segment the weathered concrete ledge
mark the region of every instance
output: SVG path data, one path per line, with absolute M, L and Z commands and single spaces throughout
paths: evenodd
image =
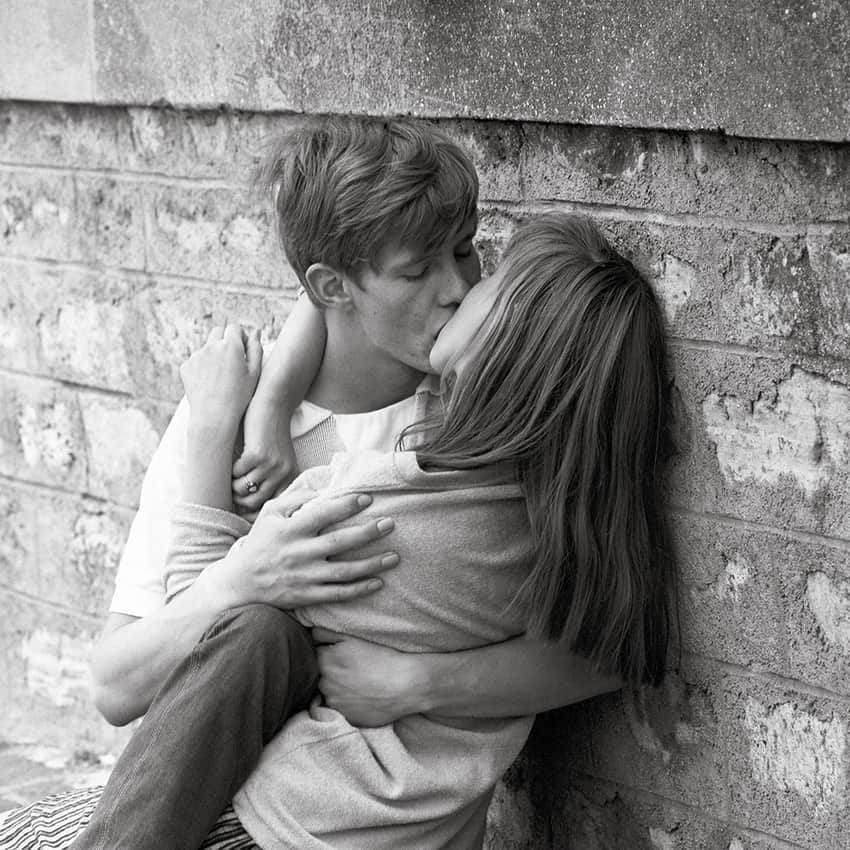
M 736 0 L 671 4 L 658 0 L 541 1 L 377 0 L 365 6 L 355 0 L 206 0 L 202 15 L 195 4 L 174 4 L 167 0 L 7 0 L 0 7 L 0 98 L 94 103 L 147 104 L 163 102 L 190 107 L 226 106 L 255 111 L 410 113 L 431 117 L 458 116 L 580 124 L 723 131 L 738 136 L 836 141 L 850 140 L 850 6 L 838 0 Z

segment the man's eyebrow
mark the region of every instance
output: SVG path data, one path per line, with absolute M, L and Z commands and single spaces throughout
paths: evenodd
M 423 251 L 410 250 L 405 256 L 391 263 L 387 269 L 389 271 L 395 271 L 429 261 L 433 257 L 433 253 L 429 254 Z

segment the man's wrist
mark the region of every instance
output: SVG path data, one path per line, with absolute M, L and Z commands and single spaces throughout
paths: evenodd
M 409 684 L 409 694 L 414 702 L 413 713 L 434 713 L 439 714 L 445 706 L 445 696 L 447 692 L 447 681 L 450 677 L 450 654 L 430 653 L 416 653 L 409 656 L 412 665 L 407 677 Z

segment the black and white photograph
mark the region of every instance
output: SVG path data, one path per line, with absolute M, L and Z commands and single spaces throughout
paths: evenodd
M 0 850 L 847 850 L 850 846 L 850 4 L 845 0 L 237 0 L 0 0 L 0 667 Z

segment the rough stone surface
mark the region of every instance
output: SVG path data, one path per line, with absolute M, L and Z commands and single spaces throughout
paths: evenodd
M 822 377 L 793 370 L 791 376 L 777 384 L 775 395 L 749 402 L 712 393 L 703 401 L 702 410 L 706 430 L 716 449 L 719 466 L 725 481 L 738 483 L 753 480 L 774 486 L 783 478 L 794 480 L 810 502 L 816 493 L 826 487 L 838 468 L 842 470 L 850 461 L 850 421 L 844 421 L 842 414 L 850 409 L 850 388 L 824 381 Z
M 842 2 L 753 0 L 674 9 L 659 1 L 583 3 L 494 2 L 422 4 L 413 0 L 381 0 L 365 7 L 351 0 L 320 2 L 253 0 L 249 3 L 207 2 L 204 16 L 162 0 L 126 3 L 95 0 L 91 20 L 81 0 L 71 5 L 44 1 L 6 5 L 0 23 L 0 97 L 147 104 L 163 101 L 194 107 L 227 106 L 258 110 L 390 112 L 587 124 L 723 130 L 737 136 L 841 140 L 848 139 L 850 87 L 845 60 L 850 37 L 850 15 Z
M 97 618 L 105 611 L 112 594 L 115 572 L 133 511 L 94 499 L 41 489 L 34 490 L 17 485 L 6 489 L 0 498 L 0 528 L 3 532 L 0 547 L 2 587 Z
M 787 635 L 777 625 L 785 620 L 784 597 L 777 572 L 780 565 L 793 564 L 792 554 L 793 544 L 783 537 L 739 529 L 719 521 L 688 514 L 676 517 L 675 535 L 681 578 L 679 601 L 682 627 L 682 642 L 685 649 L 709 657 L 783 675 L 789 674 Z
M 294 301 L 292 290 L 248 293 L 227 288 L 147 276 L 126 275 L 119 271 L 69 268 L 31 264 L 0 258 L 0 349 L 5 367 L 96 388 L 176 401 L 182 395 L 178 365 L 203 343 L 213 325 L 231 320 L 252 328 L 261 328 L 265 343 L 275 338 Z
M 71 255 L 74 232 L 74 183 L 71 175 L 37 174 L 0 170 L 0 244 L 4 254 L 53 259 L 65 259 Z
M 87 485 L 87 493 L 122 504 L 136 505 L 142 478 L 168 420 L 173 412 L 170 404 L 148 410 L 129 405 L 122 399 L 105 399 L 99 396 L 80 395 L 80 407 L 85 431 L 89 473 Z
M 847 740 L 850 718 L 847 704 L 811 696 L 762 682 L 743 682 L 728 679 L 724 735 L 738 745 L 729 749 L 730 812 L 736 820 L 806 846 L 819 847 L 840 846 L 840 836 L 845 835 L 849 816 L 847 793 Z
M 676 387 L 681 399 L 680 417 L 686 448 L 678 458 L 672 479 L 676 502 L 696 510 L 708 510 L 772 525 L 843 537 L 850 537 L 850 495 L 847 472 L 850 448 L 847 413 L 848 385 L 799 369 L 782 359 L 694 351 L 681 354 L 676 365 Z
M 38 100 L 83 101 L 93 99 L 95 86 L 89 6 L 88 0 L 5 0 L 0 10 L 0 97 Z
M 619 205 L 673 214 L 686 214 L 791 224 L 850 219 L 845 187 L 850 179 L 850 154 L 846 146 L 736 138 L 714 133 L 679 133 L 634 129 L 626 133 L 617 128 L 508 121 L 438 120 L 441 125 L 469 151 L 479 173 L 482 198 L 495 201 L 520 201 L 526 198 L 603 205 Z M 69 167 L 88 170 L 108 169 L 149 176 L 167 175 L 210 180 L 242 188 L 272 140 L 304 120 L 298 115 L 223 111 L 205 112 L 201 121 L 193 111 L 172 109 L 114 108 L 107 111 L 85 105 L 0 102 L 0 162 Z
M 3 591 L 5 615 L 0 626 L 0 651 L 5 662 L 0 669 L 0 710 L 4 719 L 4 739 L 21 743 L 34 742 L 64 750 L 88 750 L 94 754 L 115 753 L 126 742 L 129 730 L 110 727 L 93 708 L 89 694 L 89 681 L 86 669 L 87 649 L 100 631 L 99 619 L 83 618 L 72 610 L 32 603 Z M 72 729 L 74 741 L 68 741 Z
M 121 182 L 111 179 L 88 179 L 80 177 L 76 182 L 76 215 L 73 252 L 73 259 L 95 264 L 121 268 L 140 269 L 145 268 L 145 254 L 147 243 L 144 225 L 145 208 L 140 187 L 132 183 Z
M 286 285 L 293 287 L 296 283 L 291 271 L 283 272 L 281 263 L 275 263 L 278 253 L 270 215 L 266 205 L 261 206 L 239 197 L 232 191 L 218 189 L 194 190 L 177 187 L 161 187 L 153 191 L 151 199 L 151 229 L 149 241 L 149 264 L 152 271 L 272 286 Z
M 0 423 L 0 473 L 25 480 L 82 490 L 85 486 L 87 468 L 81 417 L 76 394 L 68 389 L 37 380 L 1 375 L 0 380 L 0 392 L 2 416 Z
M 827 721 L 822 721 L 812 714 L 787 702 L 775 707 L 767 707 L 756 699 L 747 700 L 745 712 L 745 724 L 750 737 L 750 763 L 755 779 L 765 785 L 773 785 L 781 791 L 793 792 L 817 812 L 834 806 L 842 785 L 847 731 L 840 719 L 833 717 Z
M 562 717 L 546 731 L 552 746 L 574 770 L 640 790 L 657 793 L 669 800 L 697 808 L 705 814 L 720 816 L 724 812 L 727 796 L 726 759 L 722 709 L 716 690 L 717 676 L 710 667 L 692 661 L 687 667 L 674 672 L 659 690 L 647 689 L 628 690 L 619 695 L 597 699 L 593 703 L 561 712 Z
M 846 146 L 805 144 L 728 137 L 709 133 L 674 133 L 635 129 L 626 135 L 614 128 L 522 123 L 520 171 L 524 187 L 547 199 L 605 204 L 621 204 L 642 209 L 774 222 L 847 220 L 848 210 L 842 180 L 848 169 Z

